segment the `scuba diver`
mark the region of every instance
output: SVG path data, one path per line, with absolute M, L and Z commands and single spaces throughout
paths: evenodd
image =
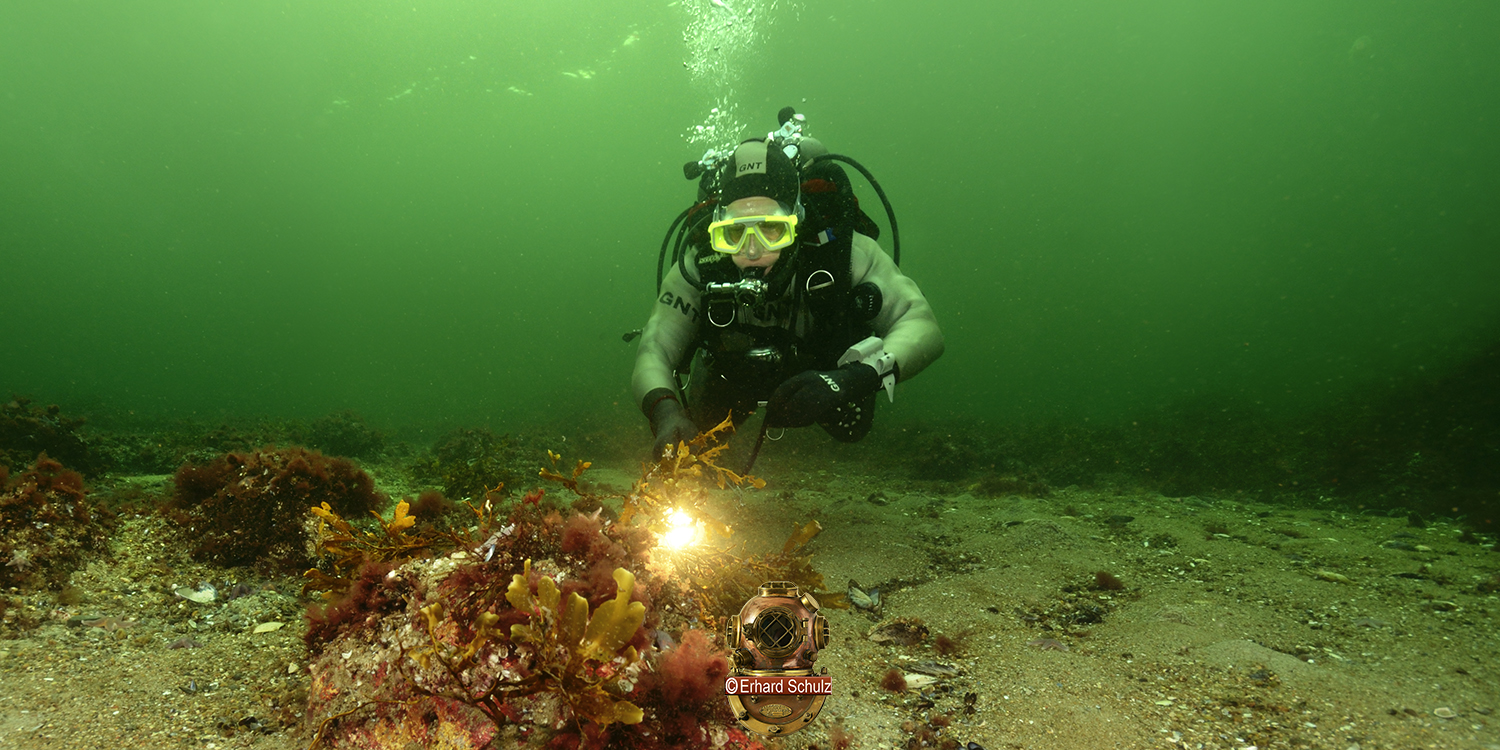
M 941 355 L 945 344 L 932 310 L 916 284 L 898 269 L 900 246 L 894 215 L 877 182 L 856 161 L 830 152 L 818 141 L 801 133 L 806 118 L 788 106 L 778 115 L 782 128 L 762 139 L 745 140 L 732 149 L 713 150 L 683 168 L 688 179 L 699 178 L 699 202 L 682 213 L 669 230 L 658 265 L 658 296 L 641 336 L 632 379 L 633 392 L 655 435 L 653 458 L 659 458 L 731 416 L 736 427 L 761 405 L 767 409 L 762 428 L 794 428 L 818 424 L 837 441 L 857 442 L 872 426 L 876 396 L 883 390 L 892 401 L 896 384 L 913 378 Z M 869 179 L 887 209 L 893 234 L 894 259 L 878 245 L 879 228 L 858 206 L 849 178 L 836 161 L 850 164 Z M 674 231 L 677 239 L 668 273 L 661 272 Z M 689 372 L 685 389 L 678 377 Z

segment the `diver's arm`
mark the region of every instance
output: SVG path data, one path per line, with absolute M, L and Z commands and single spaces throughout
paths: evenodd
M 852 242 L 851 263 L 852 283 L 874 282 L 881 289 L 883 301 L 880 312 L 871 323 L 876 335 L 882 338 L 884 350 L 895 356 L 900 378 L 903 382 L 916 375 L 939 357 L 944 352 L 944 340 L 932 310 L 916 283 L 904 275 L 876 241 L 867 236 L 856 233 Z
M 632 379 L 632 388 L 637 406 L 642 406 L 647 393 L 660 388 L 668 389 L 681 400 L 674 371 L 696 337 L 701 317 L 700 292 L 682 276 L 675 266 L 665 278 L 649 319 L 642 332 Z

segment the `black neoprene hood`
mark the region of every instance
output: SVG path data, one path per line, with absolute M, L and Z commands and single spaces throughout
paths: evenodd
M 800 187 L 798 173 L 791 161 L 779 148 L 769 147 L 763 140 L 753 139 L 741 143 L 727 163 L 720 204 L 725 205 L 746 197 L 763 196 L 774 199 L 789 209 L 797 205 Z

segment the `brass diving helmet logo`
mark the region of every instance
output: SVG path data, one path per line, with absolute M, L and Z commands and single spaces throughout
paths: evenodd
M 726 624 L 726 643 L 733 649 L 731 670 L 724 686 L 731 709 L 738 721 L 748 729 L 764 735 L 782 736 L 809 726 L 821 710 L 832 688 L 826 668 L 814 675 L 814 663 L 818 653 L 829 643 L 829 626 L 815 598 L 788 581 L 772 581 L 761 585 L 757 595 L 746 602 L 739 613 Z

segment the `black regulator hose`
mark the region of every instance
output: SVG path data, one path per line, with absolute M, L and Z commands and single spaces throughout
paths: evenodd
M 664 267 L 668 247 L 672 242 L 673 235 L 683 221 L 692 211 L 694 207 L 690 206 L 678 215 L 671 224 L 664 237 L 659 254 L 656 275 L 657 279 L 656 288 L 659 294 L 664 278 Z
M 887 214 L 891 229 L 892 237 L 892 254 L 894 263 L 899 267 L 900 257 L 900 245 L 899 230 L 893 208 L 884 191 L 869 170 L 850 157 L 831 153 L 817 156 L 811 161 L 814 163 L 827 160 L 843 162 L 853 167 L 862 174 L 874 189 L 882 203 Z
M 701 279 L 695 280 L 688 272 L 685 246 L 687 237 L 694 231 L 701 227 L 711 218 L 712 212 L 706 211 L 697 219 L 684 222 L 679 232 L 674 251 L 674 262 L 677 266 L 679 271 L 685 280 L 701 292 L 705 287 L 705 283 Z
M 748 475 L 753 468 L 767 434 L 769 413 L 762 420 L 758 435 L 741 474 Z
M 688 218 L 695 210 L 705 205 L 701 203 L 690 207 L 679 214 L 667 231 L 659 252 L 657 270 L 656 289 L 659 295 L 664 278 L 664 273 L 668 257 L 668 247 L 672 248 L 670 262 L 678 267 L 685 279 L 701 290 L 702 284 L 694 281 L 689 275 L 686 268 L 684 247 L 686 238 L 690 233 L 699 227 L 711 216 L 711 212 L 704 212 L 702 216 L 695 219 Z

